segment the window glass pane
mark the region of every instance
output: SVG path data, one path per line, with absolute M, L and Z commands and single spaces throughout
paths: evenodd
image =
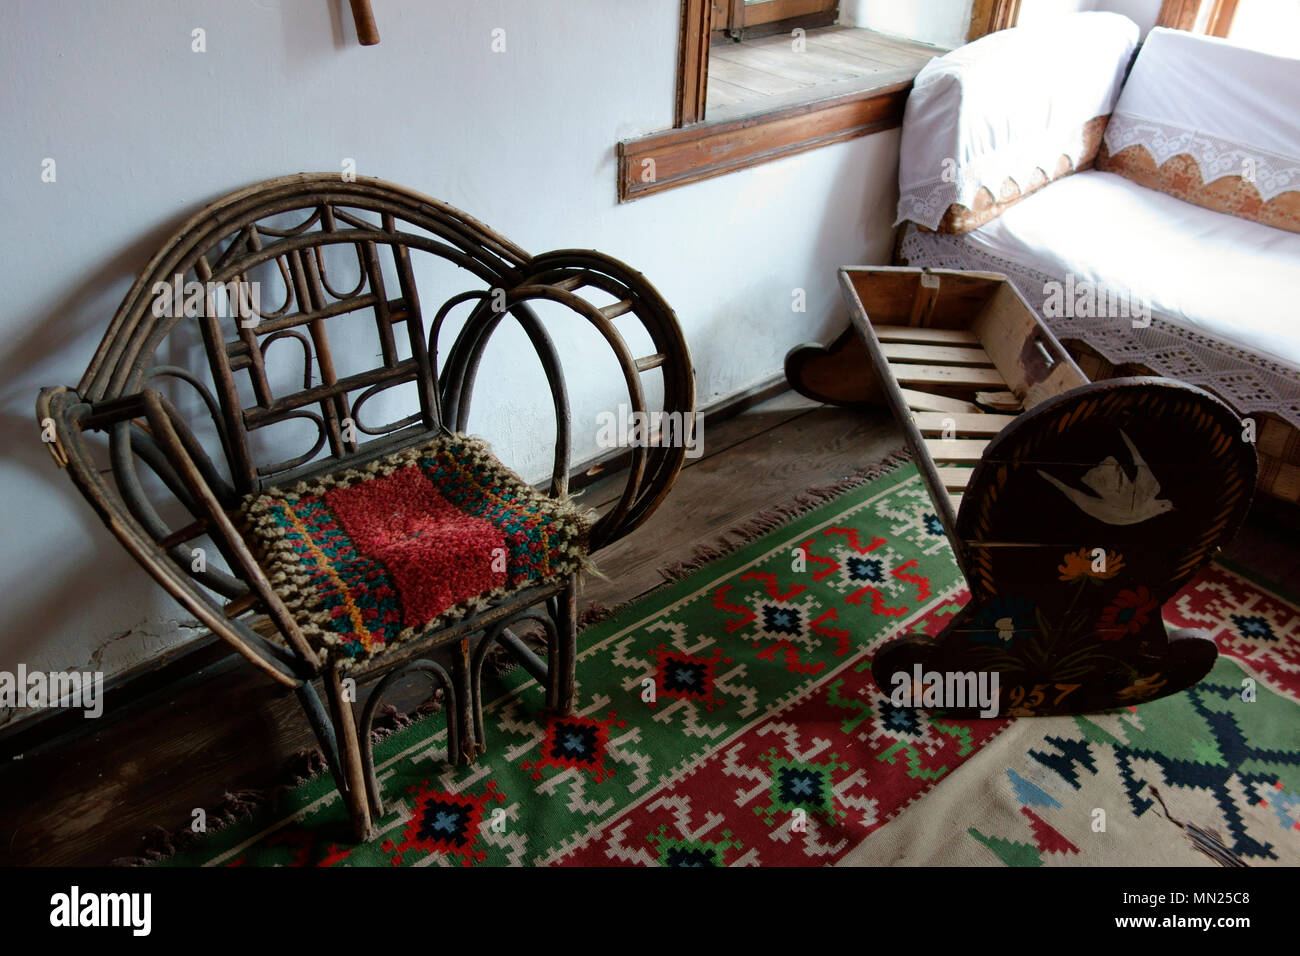
M 910 0 L 906 3 L 895 0 L 841 0 L 839 22 L 872 29 L 885 34 L 902 37 L 948 49 L 958 47 L 965 43 L 971 20 L 971 3 L 967 0 Z
M 1300 0 L 1239 0 L 1229 35 L 1233 42 L 1271 53 L 1293 57 L 1300 57 Z

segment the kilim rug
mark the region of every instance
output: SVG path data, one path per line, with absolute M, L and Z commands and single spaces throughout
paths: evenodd
M 377 840 L 350 846 L 345 809 L 328 775 L 308 781 L 252 815 L 192 841 L 165 865 L 819 865 L 839 863 L 950 862 L 1015 865 L 1166 862 L 1214 865 L 1213 854 L 1251 864 L 1300 861 L 1300 611 L 1230 570 L 1211 566 L 1169 608 L 1172 624 L 1212 630 L 1226 658 L 1191 692 L 1090 719 L 953 720 L 895 707 L 871 683 L 868 660 L 882 640 L 907 630 L 937 633 L 966 600 L 964 586 L 929 498 L 914 468 L 907 465 L 816 508 L 582 632 L 577 713 L 568 719 L 545 716 L 542 690 L 519 669 L 498 679 L 500 692 L 485 709 L 489 751 L 475 765 L 455 769 L 446 764 L 443 715 L 419 720 L 377 744 L 376 762 L 386 805 Z

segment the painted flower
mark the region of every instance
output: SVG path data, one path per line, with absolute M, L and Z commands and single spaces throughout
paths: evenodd
M 1167 682 L 1158 674 L 1152 674 L 1135 680 L 1128 686 L 1117 693 L 1117 697 L 1122 700 L 1146 700 L 1156 695 L 1159 690 Z
M 1102 640 L 1114 641 L 1139 631 L 1146 625 L 1151 614 L 1158 610 L 1160 602 L 1152 596 L 1145 586 L 1140 586 L 1135 590 L 1123 590 L 1109 606 L 1103 611 L 1097 627 L 1098 633 Z
M 975 629 L 970 639 L 974 643 L 1001 645 L 1009 644 L 1017 631 L 1036 626 L 1036 612 L 1034 603 L 1023 597 L 1009 596 L 997 598 L 982 607 L 974 618 Z
M 1121 554 L 1108 551 L 1100 562 L 1104 570 L 1096 570 L 1094 566 L 1097 562 L 1092 550 L 1085 548 L 1064 555 L 1062 564 L 1058 566 L 1060 580 L 1068 582 L 1085 576 L 1097 580 L 1106 580 L 1115 576 L 1125 565 Z

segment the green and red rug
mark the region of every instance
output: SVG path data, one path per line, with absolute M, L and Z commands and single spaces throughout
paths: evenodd
M 1292 604 L 1225 568 L 1213 565 L 1170 603 L 1170 624 L 1209 629 L 1225 656 L 1208 679 L 1185 694 L 1092 719 L 950 720 L 892 706 L 870 681 L 869 657 L 882 640 L 904 631 L 938 632 L 967 596 L 933 507 L 914 468 L 905 466 L 819 506 L 583 632 L 578 667 L 578 711 L 570 719 L 545 716 L 542 690 L 520 670 L 500 678 L 499 695 L 486 709 L 489 752 L 471 767 L 448 767 L 442 714 L 419 720 L 376 745 L 376 762 L 386 806 L 376 841 L 350 846 L 345 809 L 328 775 L 306 782 L 251 817 L 200 837 L 164 862 L 168 865 L 792 865 L 895 862 L 1046 863 L 1215 863 L 1198 841 L 1250 864 L 1300 860 L 1300 615 Z

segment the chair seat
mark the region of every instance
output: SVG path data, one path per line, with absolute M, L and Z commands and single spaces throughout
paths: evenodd
M 364 466 L 248 497 L 242 508 L 243 532 L 269 579 L 322 661 L 346 667 L 362 663 L 397 645 L 454 622 L 528 588 L 557 583 L 583 568 L 592 520 L 569 501 L 555 500 L 535 490 L 493 456 L 485 440 L 456 434 L 385 456 Z

